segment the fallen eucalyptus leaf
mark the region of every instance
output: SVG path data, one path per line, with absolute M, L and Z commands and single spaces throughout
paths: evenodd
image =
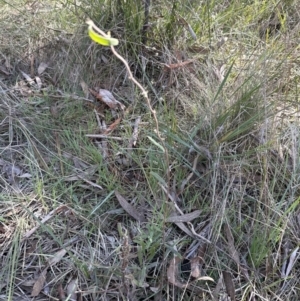
M 31 294 L 32 297 L 35 297 L 39 295 L 44 286 L 46 280 L 47 268 L 45 268 L 40 275 L 34 284 Z
M 115 190 L 115 194 L 120 204 L 127 213 L 135 219 L 140 222 L 144 222 L 146 221 L 142 214 L 130 204 L 125 200 L 125 198 L 116 191 Z
M 167 218 L 167 222 L 175 222 L 173 223 L 182 222 L 189 222 L 196 218 L 200 215 L 201 211 L 200 210 L 196 210 L 196 211 L 186 214 L 177 216 L 171 216 Z

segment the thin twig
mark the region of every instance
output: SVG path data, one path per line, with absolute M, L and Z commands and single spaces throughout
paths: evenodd
M 144 87 L 134 78 L 127 61 L 115 50 L 114 46 L 110 46 L 113 53 L 124 65 L 128 72 L 129 78 L 141 91 L 147 103 L 147 105 L 154 119 L 156 128 L 157 135 L 163 148 L 164 148 L 165 159 L 167 167 L 167 181 L 168 185 L 167 190 L 168 188 L 167 198 L 168 198 L 170 183 L 169 159 L 167 148 L 166 148 L 164 140 L 161 135 L 159 128 L 159 123 L 157 117 L 156 112 L 152 107 L 151 102 L 148 96 L 148 94 Z M 87 25 L 92 25 L 95 30 L 104 37 L 109 38 L 110 36 L 104 33 L 101 29 L 96 26 L 92 20 L 87 20 Z M 128 108 L 127 111 L 128 113 Z

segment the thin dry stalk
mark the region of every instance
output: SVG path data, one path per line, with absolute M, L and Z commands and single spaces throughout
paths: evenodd
M 165 145 L 164 139 L 162 137 L 159 128 L 159 124 L 156 112 L 152 107 L 150 99 L 147 92 L 143 86 L 135 79 L 131 71 L 127 61 L 115 50 L 114 46 L 110 46 L 112 52 L 124 65 L 128 73 L 128 76 L 131 81 L 141 90 L 142 94 L 146 101 L 148 107 L 154 119 L 156 128 L 157 135 L 162 146 L 164 150 L 164 152 L 167 168 L 166 174 L 167 176 L 168 190 L 169 192 L 170 182 L 169 159 L 169 157 L 167 149 Z M 110 37 L 101 30 L 101 29 L 96 26 L 92 20 L 88 19 L 86 23 L 93 26 L 96 31 L 103 36 L 108 38 Z M 126 111 L 125 113 L 128 113 L 133 106 L 134 102 Z

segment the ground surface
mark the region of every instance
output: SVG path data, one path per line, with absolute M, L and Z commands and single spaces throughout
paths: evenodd
M 108 1 L 0 1 L 1 9 L 0 68 L 0 300 L 276 300 L 300 300 L 299 265 L 299 166 L 300 134 L 299 113 L 299 4 L 295 1 L 272 2 L 268 1 L 202 1 L 158 1 L 150 5 L 148 22 L 142 31 L 145 15 L 143 4 L 131 0 L 116 3 Z M 105 31 L 111 30 L 112 36 L 119 39 L 117 50 L 127 61 L 132 73 L 148 92 L 150 105 L 130 79 L 125 67 L 112 53 L 109 48 L 94 44 L 88 37 L 85 21 L 89 16 Z M 114 100 L 105 101 L 110 92 Z

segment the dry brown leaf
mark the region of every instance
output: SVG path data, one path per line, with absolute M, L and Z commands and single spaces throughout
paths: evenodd
M 125 108 L 125 106 L 121 103 L 115 99 L 115 98 L 111 92 L 105 89 L 99 89 L 98 93 L 90 89 L 88 90 L 98 99 L 102 101 L 109 107 L 112 109 L 116 109 L 119 105 L 122 110 L 126 109 Z
M 46 281 L 47 268 L 45 268 L 40 275 L 36 281 L 33 287 L 31 294 L 32 297 L 34 297 L 38 296 L 42 289 L 43 289 L 45 281 Z
M 39 65 L 37 70 L 38 74 L 39 75 L 40 75 L 48 68 L 48 64 L 44 62 L 41 62 L 40 65 Z
M 167 270 L 167 273 L 168 281 L 172 284 L 180 288 L 186 288 L 188 284 L 186 283 L 184 283 L 179 280 L 178 281 L 179 274 L 179 270 L 178 265 L 180 262 L 181 261 L 179 257 L 175 257 L 175 255 L 170 261 L 169 266 Z
M 186 214 L 178 216 L 171 216 L 167 218 L 167 222 L 175 222 L 173 223 L 182 222 L 189 222 L 198 217 L 201 213 L 201 211 L 200 210 L 196 210 L 196 211 Z
M 76 301 L 77 299 L 77 295 L 76 290 L 77 292 L 77 287 L 78 279 L 75 279 L 71 280 L 67 287 L 68 300 L 72 301 Z
M 41 77 L 36 76 L 35 79 L 37 86 L 37 88 L 39 91 L 42 87 L 42 82 L 40 78 Z
M 195 257 L 190 260 L 191 268 L 191 276 L 195 278 L 200 278 L 201 276 L 201 271 L 200 264 L 201 258 L 198 256 Z
M 286 246 L 285 245 L 284 252 L 284 260 L 281 273 L 281 277 L 283 278 L 287 278 L 290 274 L 292 270 L 292 269 L 296 262 L 298 257 L 298 253 L 299 247 L 297 247 L 294 249 L 292 253 L 290 253 L 290 252 Z
M 88 98 L 90 93 L 89 90 L 89 88 L 87 84 L 82 80 L 81 82 L 80 80 L 80 85 L 84 93 L 85 98 Z
M 67 250 L 66 249 L 62 249 L 60 250 L 53 255 L 53 257 L 51 257 L 48 261 L 49 266 L 52 266 L 58 263 L 64 256 L 67 252 Z
M 231 300 L 232 301 L 236 300 L 235 299 L 235 293 L 234 284 L 233 282 L 231 273 L 226 271 L 222 271 L 223 276 L 226 289 L 227 294 L 230 296 Z
M 225 229 L 225 233 L 227 238 L 229 253 L 231 257 L 235 262 L 243 274 L 247 279 L 249 279 L 249 275 L 247 269 L 243 266 L 241 264 L 239 256 L 239 252 L 236 249 L 234 243 L 234 239 L 229 226 L 228 223 L 225 223 L 224 227 Z
M 114 96 L 113 96 L 111 92 L 105 89 L 99 89 L 98 96 L 103 102 L 111 108 L 114 109 L 117 107 L 117 103 L 118 103 Z
M 137 210 L 130 204 L 126 201 L 124 197 L 120 195 L 116 190 L 115 193 L 115 194 L 120 204 L 125 211 L 131 216 L 135 219 L 140 222 L 144 222 L 146 221 L 143 215 Z
M 117 119 L 109 126 L 105 130 L 102 134 L 106 135 L 114 131 L 118 124 L 121 122 L 122 118 L 119 118 Z

